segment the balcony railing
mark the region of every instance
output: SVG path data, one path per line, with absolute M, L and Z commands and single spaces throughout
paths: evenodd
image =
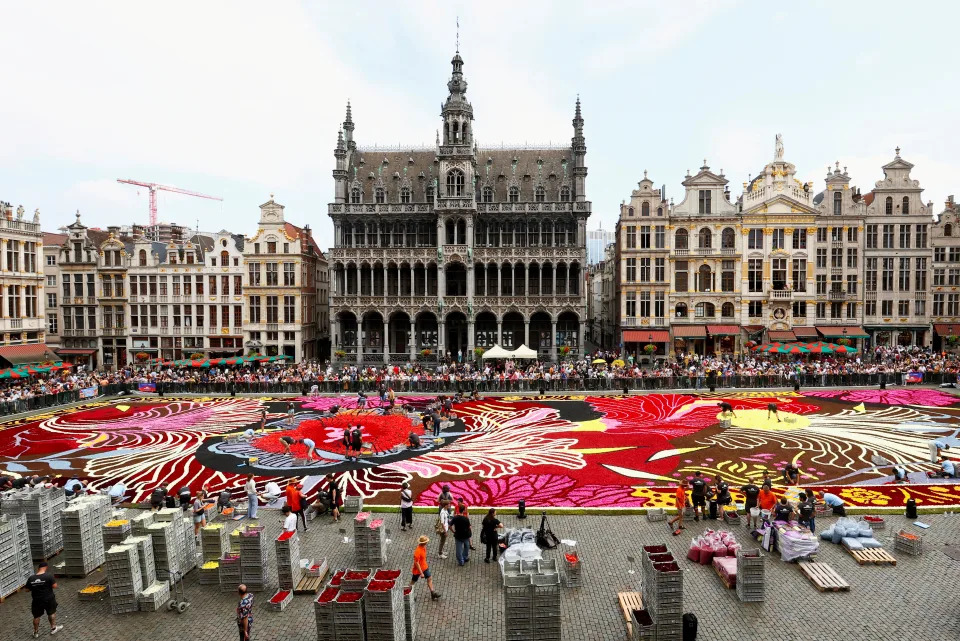
M 697 255 L 714 255 L 716 252 L 716 248 L 708 247 L 703 247 L 697 248 L 693 251 Z
M 792 300 L 793 294 L 793 289 L 785 288 L 787 289 L 770 289 L 769 294 L 770 298 L 774 300 Z
M 23 319 L 19 318 L 10 319 L 11 329 L 22 329 L 23 323 Z

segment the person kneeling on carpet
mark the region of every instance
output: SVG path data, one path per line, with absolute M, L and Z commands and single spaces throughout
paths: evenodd
M 421 447 L 421 441 L 418 435 L 411 431 L 408 437 L 408 449 L 416 449 Z

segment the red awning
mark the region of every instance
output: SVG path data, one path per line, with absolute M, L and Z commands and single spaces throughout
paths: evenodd
M 941 336 L 947 336 L 951 335 L 960 337 L 960 324 L 934 324 L 933 328 L 936 333 Z
M 12 345 L 0 347 L 0 357 L 7 361 L 12 365 L 32 364 L 59 360 L 46 344 L 40 343 L 35 344 Z
M 810 326 L 796 326 L 792 328 L 793 334 L 799 339 L 810 338 L 815 339 L 819 337 L 816 327 Z
M 662 343 L 669 342 L 670 339 L 668 330 L 623 330 L 623 343 Z
M 707 332 L 713 336 L 734 336 L 738 335 L 740 331 L 740 327 L 735 325 L 707 325 Z
M 66 348 L 57 349 L 58 354 L 62 355 L 66 354 L 71 355 L 88 355 L 96 353 L 96 349 L 67 348 Z
M 765 327 L 762 325 L 745 325 L 741 327 L 741 328 L 748 333 L 756 333 L 762 331 Z
M 816 328 L 824 338 L 848 338 L 852 339 L 861 338 L 868 338 L 869 336 L 860 326 L 816 326 Z
M 674 325 L 672 328 L 673 335 L 676 339 L 678 337 L 685 338 L 706 338 L 706 327 L 703 325 Z
M 797 336 L 793 331 L 787 330 L 770 330 L 768 333 L 768 337 L 770 341 L 775 341 L 779 342 L 788 341 L 797 341 Z

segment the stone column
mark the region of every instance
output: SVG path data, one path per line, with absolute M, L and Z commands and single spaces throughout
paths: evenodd
M 579 325 L 579 329 L 577 345 L 577 349 L 584 350 L 585 354 L 584 334 L 585 330 L 585 321 L 581 318 Z M 618 343 L 615 335 L 614 337 L 614 343 Z
M 416 350 L 416 342 L 415 319 L 411 318 L 410 325 L 410 330 L 408 338 L 409 348 L 409 354 L 411 362 L 415 362 Z
M 416 295 L 415 284 L 415 267 L 413 263 L 411 263 L 410 268 L 410 294 L 411 298 Z M 399 279 L 399 270 L 398 272 L 398 294 L 402 293 Z M 426 286 L 426 267 L 425 269 L 425 288 Z
M 502 341 L 502 320 L 498 318 L 497 321 L 496 339 L 495 342 L 496 345 L 501 345 Z
M 530 320 L 526 319 L 524 322 L 524 345 L 528 347 L 530 346 Z
M 502 278 L 502 265 L 498 262 L 496 271 L 497 277 L 497 287 L 496 296 L 502 296 L 502 288 L 501 284 Z
M 558 361 L 557 334 L 557 325 L 556 320 L 551 320 L 551 333 L 550 354 L 553 361 Z
M 438 320 L 438 359 L 445 358 L 446 354 L 445 326 L 445 322 L 442 318 Z
M 472 362 L 474 358 L 475 340 L 475 324 L 472 319 L 468 319 L 467 326 L 467 352 L 464 356 L 465 362 Z

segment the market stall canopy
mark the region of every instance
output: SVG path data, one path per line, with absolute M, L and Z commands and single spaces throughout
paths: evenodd
M 494 345 L 493 347 L 485 351 L 482 357 L 484 360 L 491 359 L 503 359 L 512 357 L 512 353 L 498 345 Z
M 675 337 L 692 338 L 706 338 L 706 326 L 702 325 L 677 325 L 672 328 L 674 338 Z
M 809 353 L 809 350 L 802 343 L 783 343 L 776 342 L 761 344 L 753 348 L 753 351 L 768 354 L 794 354 Z
M 632 342 L 637 343 L 662 343 L 669 342 L 669 332 L 665 330 L 623 330 L 623 342 L 628 343 Z
M 59 360 L 46 344 L 40 343 L 35 344 L 15 345 L 4 346 L 0 347 L 0 358 L 13 366 L 46 362 L 55 362 Z
M 795 334 L 796 338 L 801 339 L 817 339 L 819 336 L 816 327 L 810 326 L 794 326 L 791 331 Z
M 524 344 L 517 348 L 513 352 L 513 357 L 517 359 L 537 359 L 538 355 L 536 351 L 528 347 Z
M 822 341 L 818 341 L 813 343 L 800 343 L 804 345 L 810 353 L 837 354 L 854 354 L 858 352 L 858 348 L 838 344 L 828 343 Z
M 737 336 L 740 332 L 740 327 L 736 325 L 707 325 L 707 332 L 712 336 Z

